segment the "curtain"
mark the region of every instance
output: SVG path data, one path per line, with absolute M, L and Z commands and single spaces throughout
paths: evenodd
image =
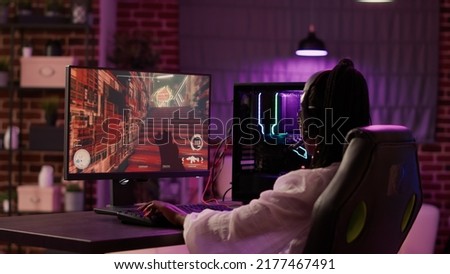
M 207 73 L 212 75 L 211 101 L 211 115 L 225 122 L 232 117 L 233 87 L 235 83 L 254 82 L 277 82 L 306 81 L 311 74 L 319 70 L 332 68 L 340 58 L 349 57 L 366 77 L 369 87 L 373 124 L 401 124 L 411 128 L 418 143 L 432 142 L 434 138 L 438 84 L 439 0 L 397 0 L 392 3 L 360 3 L 353 0 L 313 0 L 309 1 L 287 0 L 181 0 L 180 5 L 180 67 L 182 71 Z M 325 57 L 299 57 L 294 54 L 299 40 L 306 37 L 310 23 L 315 25 L 316 35 L 325 42 L 329 54 Z

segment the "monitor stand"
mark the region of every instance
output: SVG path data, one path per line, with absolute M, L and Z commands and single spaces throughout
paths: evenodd
M 128 206 L 133 205 L 137 202 L 136 191 L 135 187 L 138 182 L 142 182 L 144 179 L 115 179 L 111 181 L 110 194 L 111 199 L 110 204 L 112 206 Z M 181 185 L 180 190 L 180 203 L 191 203 L 194 201 L 189 201 L 188 198 L 192 198 L 187 191 L 188 183 L 187 178 L 182 177 L 177 179 Z M 196 177 L 197 185 L 197 197 L 199 203 L 202 199 L 204 186 L 203 177 Z
M 134 193 L 134 180 L 130 179 L 114 179 L 113 181 L 112 179 L 111 192 L 111 205 L 114 206 L 127 206 L 132 205 L 137 202 Z

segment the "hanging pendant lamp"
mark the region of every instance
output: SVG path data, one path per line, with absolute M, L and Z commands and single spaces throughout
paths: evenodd
M 357 0 L 357 2 L 368 3 L 387 3 L 394 2 L 394 0 Z
M 296 51 L 296 55 L 301 56 L 326 56 L 328 53 L 325 46 L 324 42 L 318 38 L 317 37 L 315 33 L 315 28 L 313 24 L 309 24 L 309 29 L 308 36 L 304 39 L 302 39 L 299 43 L 298 49 Z

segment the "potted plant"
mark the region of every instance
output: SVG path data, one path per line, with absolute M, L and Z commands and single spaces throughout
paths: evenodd
M 65 211 L 69 212 L 72 211 L 82 211 L 84 208 L 84 199 L 83 190 L 81 187 L 79 182 L 68 182 L 66 185 L 65 190 L 64 203 Z
M 20 16 L 30 16 L 33 12 L 33 10 L 31 0 L 18 0 L 17 3 L 17 14 Z
M 129 69 L 148 70 L 154 68 L 159 60 L 159 54 L 153 47 L 155 42 L 152 38 L 150 34 L 144 32 L 137 31 L 133 32 L 119 32 L 115 34 L 113 46 L 114 45 L 111 53 L 108 57 L 108 61 L 112 63 L 118 68 Z
M 57 118 L 58 114 L 59 102 L 59 98 L 57 97 L 48 97 L 47 99 L 46 97 L 42 103 L 42 107 L 44 110 L 45 114 L 45 118 L 47 125 L 54 126 L 56 125 Z
M 61 0 L 46 0 L 45 5 L 45 16 L 50 17 L 57 17 L 62 16 L 64 7 L 63 1 Z
M 0 87 L 4 87 L 8 86 L 9 78 L 9 58 L 4 56 L 2 57 L 0 57 Z

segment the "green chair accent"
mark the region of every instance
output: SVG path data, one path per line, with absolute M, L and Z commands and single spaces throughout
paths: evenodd
M 361 233 L 365 225 L 367 216 L 367 207 L 365 203 L 366 202 L 360 202 L 356 207 L 350 219 L 347 230 L 347 243 L 350 243 L 354 241 Z
M 415 202 L 416 204 L 416 195 L 412 195 L 407 205 L 406 209 L 404 213 L 403 218 L 401 225 L 401 231 L 404 232 L 408 226 L 408 225 L 410 222 L 413 213 Z

